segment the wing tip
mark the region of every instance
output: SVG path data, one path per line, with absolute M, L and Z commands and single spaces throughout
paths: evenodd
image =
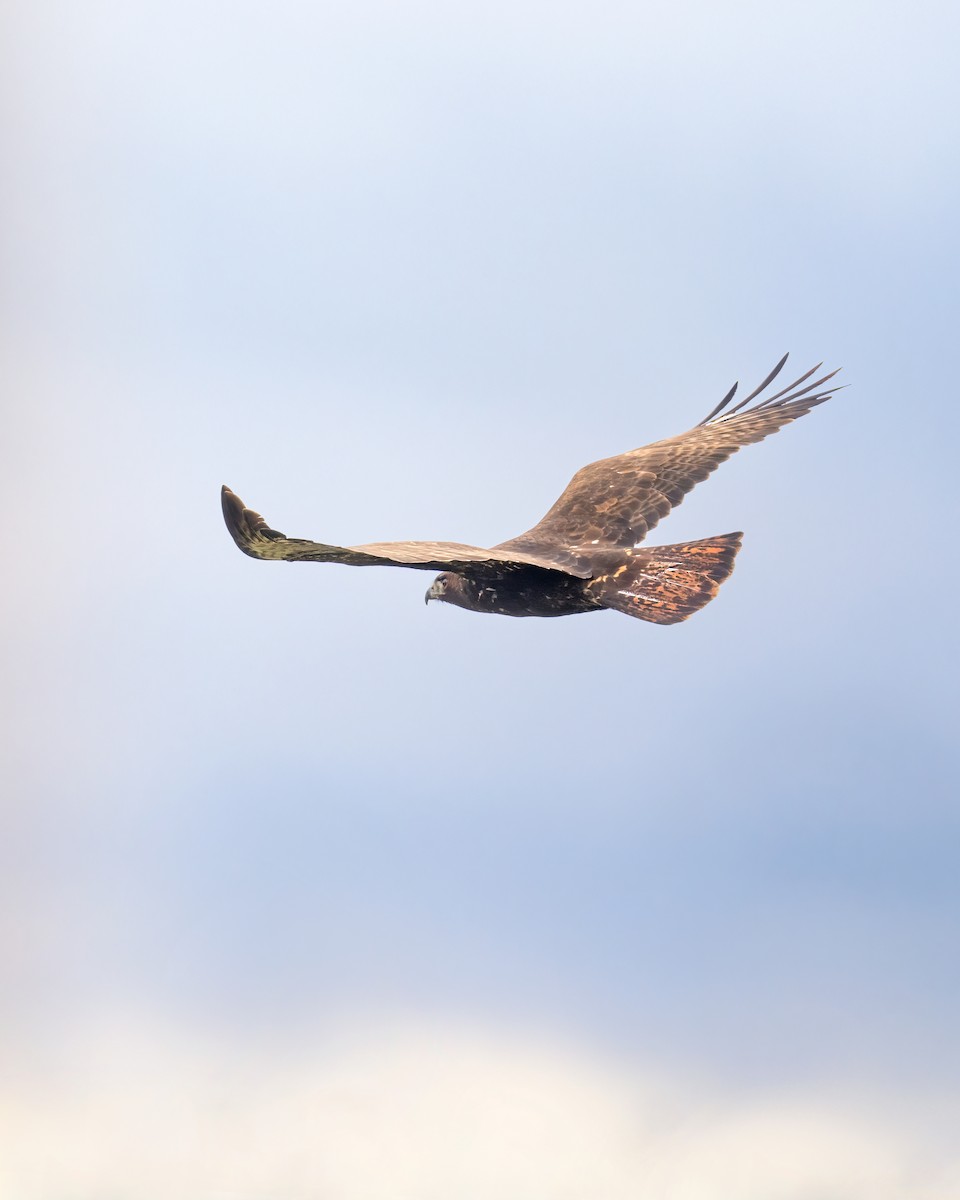
M 223 484 L 220 491 L 221 501 L 221 505 L 225 516 L 238 505 L 242 508 L 242 503 L 233 491 L 225 484 Z
M 763 382 L 749 394 L 732 407 L 728 407 L 735 391 L 735 386 L 699 425 L 721 424 L 729 420 L 771 408 L 797 407 L 796 415 L 801 415 L 810 408 L 822 402 L 846 385 L 840 385 L 825 391 L 818 391 L 822 386 L 837 375 L 842 368 L 836 369 L 801 388 L 804 383 L 823 366 L 821 361 L 788 386 L 775 393 L 752 404 L 768 387 L 781 371 L 789 357 L 789 353 L 784 355 Z
M 236 541 L 243 526 L 245 507 L 242 501 L 226 484 L 221 487 L 221 506 L 225 522 L 229 530 Z
M 254 558 L 262 557 L 257 548 L 266 541 L 284 537 L 283 535 L 269 528 L 261 515 L 246 507 L 241 499 L 226 485 L 221 486 L 221 507 L 226 526 L 234 541 L 240 550 Z

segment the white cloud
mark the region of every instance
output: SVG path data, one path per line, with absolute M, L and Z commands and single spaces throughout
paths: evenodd
M 28 1200 L 89 1200 L 115 1196 L 135 1200 L 174 1196 L 363 1200 L 382 1197 L 428 1200 L 504 1197 L 633 1200 L 640 1196 L 688 1200 L 798 1200 L 842 1196 L 847 1200 L 948 1200 L 960 1182 L 960 1155 L 946 1136 L 938 1148 L 927 1126 L 903 1124 L 877 1106 L 803 1094 L 726 1095 L 686 1082 L 638 1077 L 625 1067 L 593 1060 L 568 1047 L 460 1026 L 436 1028 L 401 1023 L 357 1029 L 298 1055 L 196 1042 L 167 1030 L 132 1028 L 88 1040 L 40 1085 L 8 1080 L 0 1100 L 7 1147 L 0 1170 L 0 1192 Z

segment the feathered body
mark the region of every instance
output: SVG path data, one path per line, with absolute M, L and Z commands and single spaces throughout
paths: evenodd
M 612 609 L 661 624 L 673 624 L 687 617 L 713 599 L 722 581 L 730 574 L 743 535 L 736 533 L 697 542 L 651 548 L 621 549 L 593 557 L 594 574 L 589 580 L 537 567 L 523 568 L 507 573 L 485 575 L 481 572 L 443 573 L 432 584 L 426 596 L 474 611 L 519 617 L 554 617 Z

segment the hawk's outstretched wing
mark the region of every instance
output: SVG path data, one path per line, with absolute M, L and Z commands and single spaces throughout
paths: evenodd
M 270 528 L 259 514 L 249 508 L 225 485 L 222 489 L 222 505 L 225 522 L 238 547 L 252 557 L 264 560 L 330 562 L 359 566 L 400 566 L 433 571 L 482 571 L 486 568 L 497 574 L 532 566 L 587 578 L 592 574 L 589 569 L 573 569 L 547 555 L 486 549 L 457 543 L 414 541 L 363 545 L 354 547 L 340 547 L 287 536 Z
M 620 455 L 592 463 L 580 469 L 545 517 L 532 529 L 493 548 L 500 552 L 524 552 L 554 556 L 560 562 L 582 563 L 593 548 L 635 546 L 694 487 L 741 447 L 761 440 L 819 405 L 840 388 L 818 390 L 838 372 L 832 372 L 801 388 L 822 364 L 812 368 L 788 387 L 748 407 L 771 383 L 787 361 L 786 354 L 761 385 L 730 409 L 737 384 L 702 423 L 687 432 Z

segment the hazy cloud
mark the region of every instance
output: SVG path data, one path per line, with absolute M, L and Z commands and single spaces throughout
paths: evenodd
M 632 1200 L 639 1195 L 662 1195 L 681 1200 L 799 1200 L 838 1195 L 850 1200 L 950 1200 L 960 1180 L 960 1155 L 947 1130 L 925 1124 L 930 1097 L 856 1099 L 801 1090 L 719 1095 L 703 1084 L 629 1069 L 539 1037 L 460 1025 L 434 1027 L 400 1020 L 350 1028 L 271 1054 L 256 1046 L 187 1037 L 170 1027 L 127 1025 L 121 1020 L 70 1052 L 69 1069 L 6 1084 L 0 1098 L 7 1143 L 0 1183 L 10 1194 L 27 1199 L 113 1196 L 144 1200 L 180 1194 L 212 1198 L 281 1196 L 352 1200 L 384 1195 L 432 1200 L 454 1195 L 472 1200 L 507 1194 L 545 1200 L 559 1197 Z

